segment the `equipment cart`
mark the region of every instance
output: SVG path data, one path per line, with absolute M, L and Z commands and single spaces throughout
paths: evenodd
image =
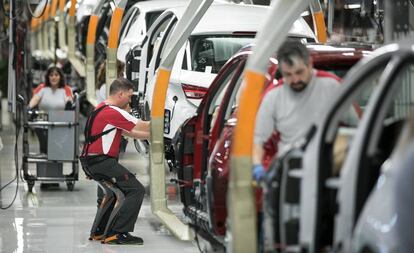
M 78 179 L 79 169 L 78 165 L 79 145 L 79 103 L 75 97 L 75 106 L 74 110 L 59 110 L 46 112 L 40 111 L 32 111 L 27 113 L 27 117 L 24 118 L 23 147 L 23 156 L 22 167 L 25 179 L 27 183 L 29 192 L 32 192 L 35 181 L 50 182 L 66 182 L 68 191 L 73 191 L 75 183 Z M 43 140 L 39 138 L 39 142 L 47 142 L 47 153 L 34 153 L 29 151 L 29 144 L 28 137 L 29 129 L 48 132 Z M 64 175 L 63 168 L 63 164 L 71 163 L 72 169 L 70 173 Z M 36 164 L 36 169 L 29 168 L 30 163 Z

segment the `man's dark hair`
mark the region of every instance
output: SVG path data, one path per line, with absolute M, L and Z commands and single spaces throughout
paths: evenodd
M 51 87 L 51 84 L 49 79 L 49 75 L 54 72 L 57 72 L 59 74 L 60 78 L 58 85 L 58 88 L 63 88 L 65 85 L 65 77 L 63 72 L 61 68 L 55 66 L 51 66 L 53 67 L 48 68 L 45 75 L 45 86 L 47 87 Z
M 128 79 L 121 77 L 119 77 L 112 82 L 109 93 L 111 95 L 115 94 L 120 91 L 127 91 L 131 89 L 133 89 L 133 84 Z
M 300 41 L 294 40 L 286 40 L 280 47 L 277 53 L 277 59 L 279 63 L 279 64 L 283 62 L 289 65 L 290 66 L 294 65 L 294 63 L 293 59 L 296 58 L 302 59 L 305 64 L 309 64 L 309 52 L 304 44 L 303 45 Z

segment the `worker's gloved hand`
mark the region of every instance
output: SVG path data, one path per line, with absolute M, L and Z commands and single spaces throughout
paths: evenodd
M 262 164 L 257 164 L 253 166 L 253 178 L 258 182 L 262 180 L 266 172 Z
M 65 103 L 65 107 L 64 110 L 73 110 L 74 108 L 74 103 L 72 101 L 68 101 Z
M 34 108 L 32 108 L 28 106 L 27 109 L 27 113 L 28 117 L 27 117 L 29 121 L 33 121 L 36 117 L 37 116 L 35 111 Z

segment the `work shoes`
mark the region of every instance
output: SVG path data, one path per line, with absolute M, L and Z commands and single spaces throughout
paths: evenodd
M 94 240 L 99 241 L 103 239 L 104 237 L 104 235 L 102 234 L 96 234 L 91 236 L 90 235 L 89 240 Z
M 139 237 L 133 236 L 128 233 L 119 233 L 121 234 L 117 234 L 110 236 L 109 236 L 102 241 L 102 243 L 111 244 L 133 245 L 143 245 L 143 239 Z

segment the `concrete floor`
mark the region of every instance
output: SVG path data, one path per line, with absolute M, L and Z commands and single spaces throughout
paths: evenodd
M 83 172 L 81 172 L 73 192 L 67 191 L 66 186 L 63 182 L 57 187 L 45 190 L 40 188 L 40 182 L 36 181 L 33 193 L 28 193 L 28 186 L 19 178 L 16 201 L 8 210 L 0 210 L 0 252 L 14 252 L 18 253 L 25 252 L 104 252 L 111 253 L 144 252 L 158 253 L 165 252 L 189 252 L 199 252 L 195 243 L 179 241 L 152 215 L 148 196 L 146 197 L 137 222 L 133 234 L 142 237 L 145 245 L 136 246 L 105 245 L 95 241 L 89 241 L 88 237 L 96 209 L 96 183 L 85 179 Z M 14 150 L 15 136 L 15 131 L 8 114 L 3 109 L 3 128 L 0 134 L 3 145 L 0 145 L 0 188 L 14 178 L 15 174 Z M 126 151 L 121 159 L 121 163 L 131 170 L 144 185 L 148 187 L 149 177 L 147 172 L 148 158 L 139 156 L 130 142 Z M 9 205 L 13 199 L 15 194 L 17 183 L 15 181 L 0 192 L 0 202 L 2 207 Z M 181 215 L 181 205 L 175 194 L 170 194 L 169 206 L 177 215 Z M 21 157 L 21 138 L 18 145 L 19 157 Z M 36 139 L 32 136 L 31 141 L 36 142 Z M 21 166 L 21 158 L 19 158 L 19 166 Z

